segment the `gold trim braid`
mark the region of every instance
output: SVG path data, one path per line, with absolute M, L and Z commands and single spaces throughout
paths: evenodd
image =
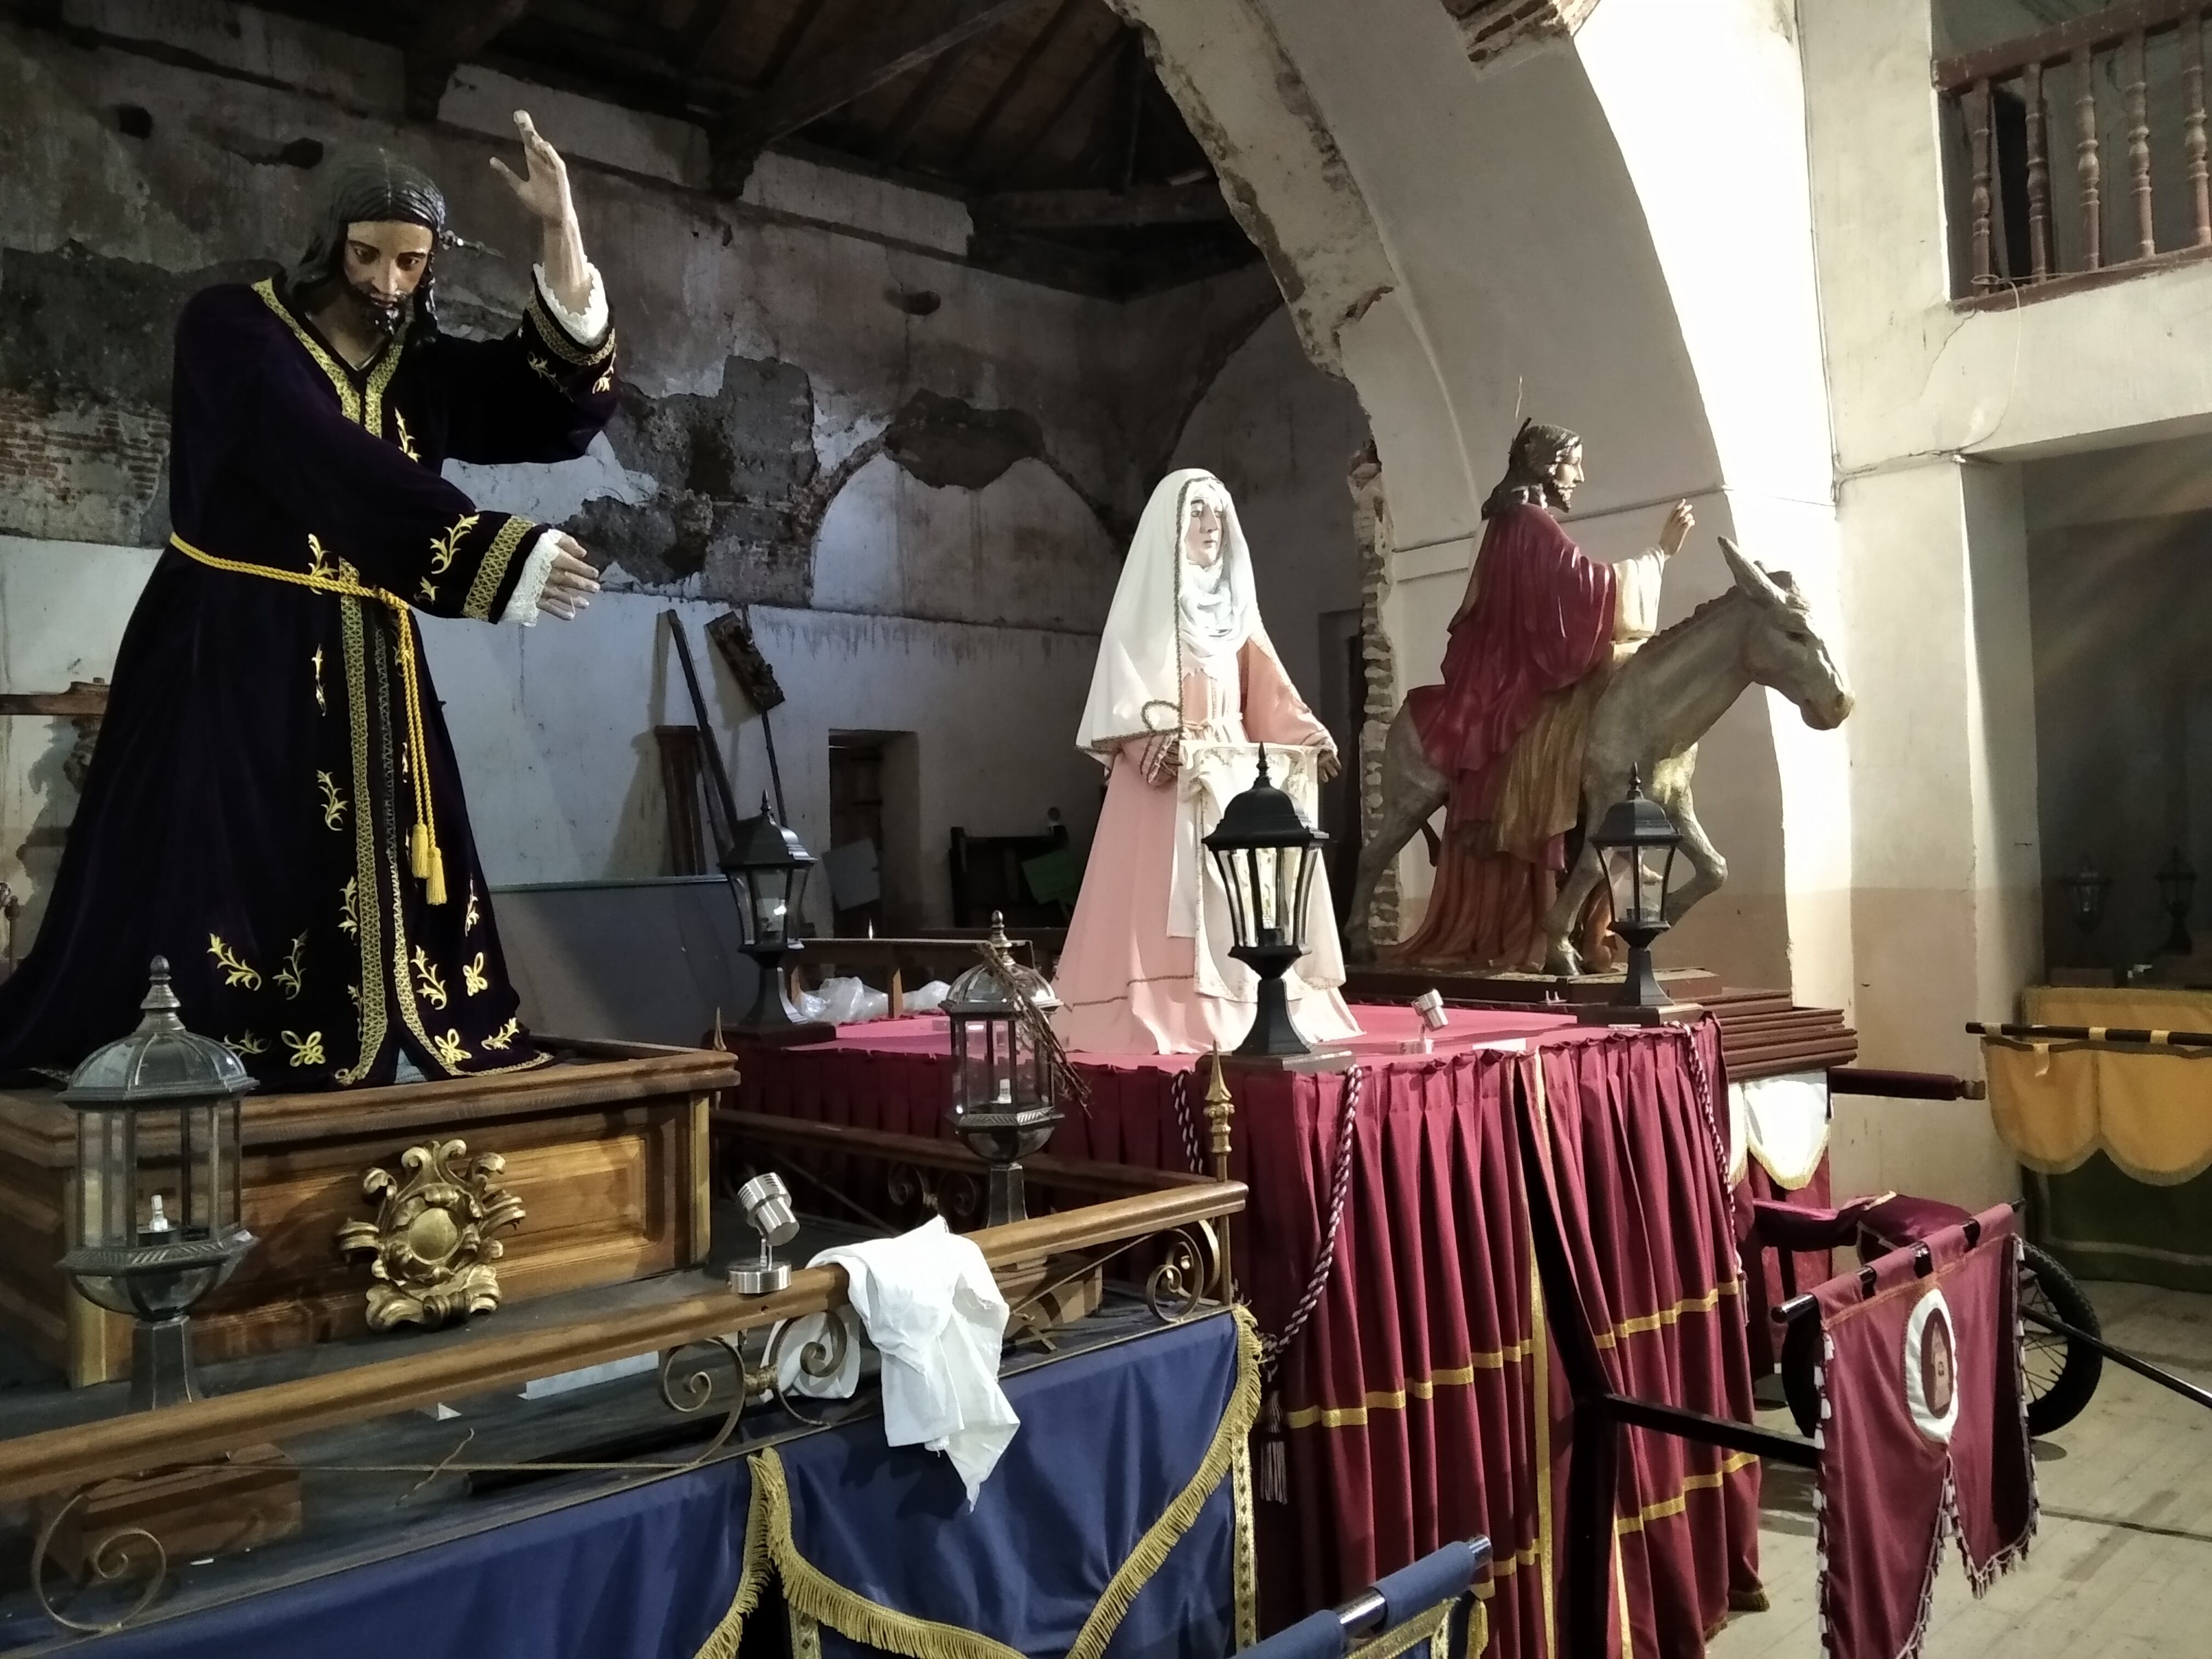
M 1450 1623 L 1460 1598 L 1453 1598 L 1435 1610 L 1427 1610 L 1352 1649 L 1346 1659 L 1398 1659 L 1419 1644 L 1427 1643 L 1430 1659 L 1449 1659 Z M 1469 1642 L 1469 1652 L 1477 1654 L 1486 1643 L 1486 1619 L 1478 1601 L 1469 1618 L 1485 1620 L 1484 1643 Z
M 769 1560 L 766 1497 L 757 1477 L 752 1483 L 746 1516 L 739 1579 L 730 1606 L 696 1654 L 693 1659 L 736 1659 L 748 1616 L 756 1607 L 766 1580 Z
M 464 605 L 463 615 L 467 618 L 489 622 L 489 607 L 518 549 L 527 537 L 542 527 L 534 522 L 512 516 L 495 536 L 480 562 Z
M 787 1601 L 797 1613 L 830 1626 L 849 1639 L 911 1659 L 1023 1659 L 1017 1650 L 985 1635 L 889 1608 L 837 1583 L 799 1553 L 793 1534 L 790 1496 L 778 1454 L 770 1449 L 752 1459 L 756 1491 L 765 1494 L 769 1554 L 781 1577 Z M 1139 1593 L 1196 1520 L 1216 1489 L 1237 1476 L 1261 1402 L 1261 1355 L 1256 1328 L 1248 1310 L 1234 1308 L 1238 1352 L 1236 1382 L 1208 1449 L 1188 1483 L 1150 1526 L 1110 1580 L 1063 1659 L 1102 1659 L 1115 1631 Z M 1236 1616 L 1239 1644 L 1256 1624 L 1256 1611 L 1245 1596 L 1239 1562 Z M 1237 1553 L 1245 1555 L 1240 1513 Z M 1249 1491 L 1249 1477 L 1235 1489 Z

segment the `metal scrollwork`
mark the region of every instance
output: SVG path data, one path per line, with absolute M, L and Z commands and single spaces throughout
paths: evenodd
M 949 1222 L 971 1220 L 981 1212 L 983 1186 L 976 1176 L 898 1164 L 890 1167 L 884 1190 L 892 1206 L 944 1218 Z
M 1209 1221 L 1200 1221 L 1164 1237 L 1162 1256 L 1146 1280 L 1146 1300 L 1152 1313 L 1164 1323 L 1176 1323 L 1189 1316 L 1218 1285 L 1221 1266 L 1218 1238 Z
M 695 1349 L 714 1349 L 728 1360 L 739 1392 L 708 1447 L 694 1461 L 702 1463 L 720 1450 L 736 1431 L 747 1401 L 769 1388 L 771 1379 L 746 1364 L 740 1346 L 729 1338 L 717 1336 L 696 1340 L 665 1352 L 659 1370 L 659 1389 L 665 1403 L 676 1413 L 689 1414 L 702 1411 L 712 1402 L 718 1390 L 709 1354 L 678 1380 L 677 1365 L 683 1356 Z
M 848 1332 L 842 1311 L 834 1310 L 822 1316 L 822 1334 L 806 1342 L 799 1353 L 799 1369 L 809 1377 L 822 1379 L 835 1376 L 843 1365 L 849 1346 Z M 763 1368 L 765 1383 L 773 1392 L 779 1406 L 795 1420 L 809 1426 L 822 1426 L 825 1420 L 799 1408 L 781 1385 L 781 1359 L 786 1342 L 800 1326 L 797 1320 L 779 1324 L 771 1338 Z
M 89 1496 L 90 1487 L 76 1491 L 48 1517 L 37 1539 L 30 1564 L 31 1587 L 42 1611 L 57 1625 L 73 1632 L 104 1635 L 119 1630 L 143 1613 L 156 1598 L 168 1571 L 167 1555 L 158 1538 L 143 1528 L 125 1528 L 98 1540 L 86 1560 L 94 1583 L 112 1583 L 126 1576 L 140 1552 L 135 1546 L 138 1540 L 153 1553 L 152 1568 L 145 1586 L 133 1603 L 112 1620 L 95 1624 L 74 1619 L 57 1609 L 46 1592 L 45 1568 L 52 1541 L 66 1516 Z

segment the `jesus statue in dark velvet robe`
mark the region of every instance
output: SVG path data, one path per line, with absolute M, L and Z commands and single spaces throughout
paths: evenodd
M 1539 967 L 1544 957 L 1543 922 L 1566 864 L 1565 839 L 1577 823 L 1583 738 L 1595 697 L 1619 658 L 1654 633 L 1662 567 L 1684 543 L 1695 519 L 1686 501 L 1669 510 L 1656 548 L 1615 565 L 1588 558 L 1557 522 L 1583 478 L 1582 440 L 1569 430 L 1529 421 L 1515 437 L 1505 476 L 1483 506 L 1485 529 L 1464 601 L 1450 625 L 1441 684 L 1415 688 L 1406 700 L 1429 762 L 1450 781 L 1447 822 L 1429 903 L 1415 934 L 1382 953 L 1390 961 L 1506 969 Z
M 35 948 L 0 992 L 0 1072 L 65 1069 L 134 1025 L 150 957 L 166 956 L 187 1024 L 229 1045 L 264 1086 L 295 1091 L 480 1074 L 544 1063 L 520 1024 L 414 611 L 515 625 L 579 614 L 599 586 L 582 548 L 554 527 L 480 507 L 440 475 L 442 462 L 549 462 L 580 456 L 614 410 L 614 339 L 598 273 L 586 260 L 562 160 L 520 113 L 528 176 L 492 163 L 542 227 L 543 258 L 520 325 L 503 339 L 469 341 L 437 328 L 433 288 L 446 204 L 428 178 L 384 153 L 333 165 L 328 209 L 303 261 L 281 277 L 203 290 L 185 306 L 177 327 L 170 476 L 173 533 L 138 601 L 119 648 L 106 716 Z

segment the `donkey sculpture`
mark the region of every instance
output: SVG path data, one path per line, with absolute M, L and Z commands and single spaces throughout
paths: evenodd
M 1853 701 L 1826 647 L 1808 624 L 1807 604 L 1789 572 L 1765 570 L 1723 537 L 1719 543 L 1735 585 L 1642 646 L 1613 675 L 1591 711 L 1579 787 L 1583 822 L 1593 826 L 1613 803 L 1626 797 L 1632 769 L 1672 818 L 1682 837 L 1680 856 L 1691 872 L 1665 899 L 1664 915 L 1670 925 L 1724 883 L 1727 866 L 1697 818 L 1691 790 L 1698 742 L 1744 690 L 1757 682 L 1788 696 L 1814 730 L 1832 730 L 1850 714 Z M 1347 955 L 1361 960 L 1371 957 L 1368 919 L 1376 885 L 1390 860 L 1448 799 L 1450 780 L 1430 763 L 1408 712 L 1402 705 L 1389 731 L 1383 755 L 1382 822 L 1359 857 L 1346 941 Z M 1605 876 L 1599 854 L 1585 842 L 1545 920 L 1546 972 L 1573 975 L 1583 969 L 1571 935 L 1584 906 Z

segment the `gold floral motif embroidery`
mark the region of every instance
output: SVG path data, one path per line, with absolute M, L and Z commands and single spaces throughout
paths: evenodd
M 326 550 L 320 543 L 318 536 L 311 532 L 307 538 L 310 554 L 310 576 L 323 580 L 331 580 L 338 577 L 340 566 L 332 562 Z
M 283 988 L 288 1000 L 298 998 L 302 988 L 302 957 L 307 936 L 304 933 L 294 939 L 287 954 L 286 965 L 274 974 L 275 982 Z
M 417 977 L 416 994 L 425 1001 L 440 1009 L 447 1007 L 449 998 L 441 977 L 429 962 L 425 949 L 418 945 L 413 952 L 412 962 Z
M 594 394 L 604 393 L 612 389 L 614 379 L 611 367 L 593 384 L 592 390 Z
M 349 983 L 346 988 L 349 998 L 358 1009 L 360 1002 L 360 988 L 358 984 Z
M 394 415 L 398 445 L 410 459 L 421 463 L 422 458 L 412 440 L 402 413 L 395 409 Z
M 419 581 L 419 587 L 422 601 L 426 604 L 434 603 L 436 599 L 436 588 L 427 578 L 421 578 Z
M 527 361 L 532 369 L 549 384 L 556 387 L 560 386 L 559 377 L 546 362 L 533 354 L 528 356 Z
M 333 778 L 329 772 L 319 770 L 316 775 L 319 786 L 323 794 L 322 812 L 325 827 L 334 831 L 342 830 L 343 815 L 348 805 L 337 791 Z
M 490 982 L 485 972 L 485 952 L 478 951 L 472 962 L 464 965 L 464 984 L 466 994 L 472 996 L 479 994 L 489 988 Z
M 465 933 L 473 932 L 477 924 L 480 914 L 477 892 L 471 878 L 468 886 L 468 894 L 465 918 Z
M 433 1039 L 434 1048 L 440 1062 L 449 1068 L 457 1066 L 459 1062 L 471 1057 L 471 1053 L 461 1045 L 457 1030 L 450 1028 L 446 1033 Z
M 302 1036 L 289 1030 L 280 1032 L 280 1039 L 290 1053 L 289 1065 L 295 1067 L 319 1066 L 326 1063 L 321 1031 L 312 1031 Z
M 313 674 L 313 691 L 319 711 L 327 713 L 327 704 L 322 682 L 322 672 L 324 659 L 324 650 L 319 646 L 311 655 Z
M 221 1040 L 223 1046 L 242 1059 L 264 1054 L 267 1051 L 267 1044 L 249 1030 L 243 1036 L 235 1039 L 226 1037 Z
M 511 1017 L 498 1031 L 483 1040 L 483 1047 L 488 1049 L 501 1051 L 507 1049 L 520 1030 L 519 1018 Z
M 342 916 L 339 925 L 341 931 L 351 936 L 358 937 L 359 923 L 357 907 L 357 878 L 349 878 L 341 892 Z
M 250 991 L 258 989 L 262 982 L 262 976 L 233 951 L 218 935 L 210 933 L 208 952 L 224 971 L 224 981 L 227 988 L 242 988 Z
M 434 537 L 431 543 L 431 571 L 433 574 L 441 574 L 449 568 L 459 554 L 463 538 L 480 522 L 482 514 L 470 513 L 460 516 L 453 526 L 441 535 Z

